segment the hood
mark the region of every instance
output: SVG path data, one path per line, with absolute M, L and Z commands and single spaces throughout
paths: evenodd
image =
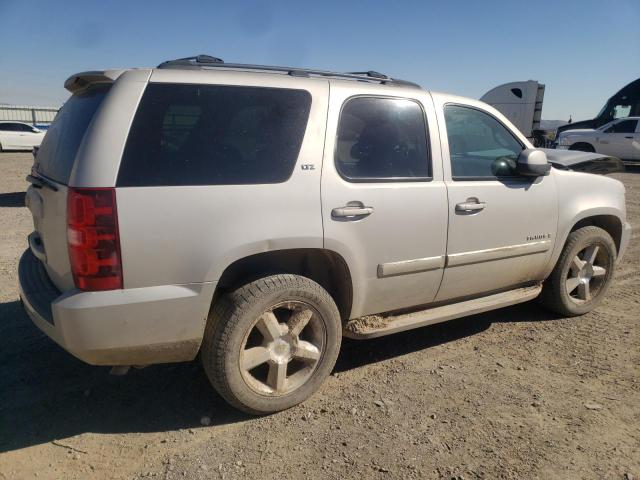
M 594 133 L 597 131 L 594 129 L 586 128 L 582 128 L 584 129 L 572 129 L 566 130 L 560 133 L 564 136 L 572 135 L 573 134 Z
M 597 126 L 594 118 L 590 120 L 579 121 L 563 125 L 557 128 L 557 136 L 562 132 L 569 130 L 583 128 L 592 128 Z
M 605 174 L 624 171 L 624 165 L 622 161 L 615 157 L 594 153 L 568 150 L 540 149 L 546 153 L 548 161 L 552 164 L 553 167 L 565 170 L 579 171 L 583 172 L 599 174 Z

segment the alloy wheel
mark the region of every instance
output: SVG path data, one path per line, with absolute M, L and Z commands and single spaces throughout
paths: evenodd
M 327 334 L 325 325 L 319 313 L 311 306 L 302 302 L 284 302 L 273 307 L 259 316 L 246 335 L 243 341 L 239 358 L 241 374 L 246 384 L 257 393 L 269 396 L 280 396 L 289 394 L 304 384 L 313 374 L 324 352 Z
M 573 258 L 570 265 L 565 282 L 566 291 L 571 300 L 577 303 L 585 303 L 589 302 L 598 295 L 605 283 L 610 260 L 606 249 L 597 244 L 593 244 L 588 246 L 579 252 Z

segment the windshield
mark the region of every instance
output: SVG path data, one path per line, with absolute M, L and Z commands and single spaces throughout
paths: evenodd
M 38 151 L 35 166 L 37 171 L 47 177 L 64 184 L 68 183 L 69 179 L 80 144 L 95 113 L 106 96 L 110 86 L 99 86 L 72 96 L 59 111 L 47 132 Z

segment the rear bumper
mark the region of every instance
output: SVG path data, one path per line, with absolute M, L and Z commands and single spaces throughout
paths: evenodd
M 215 286 L 213 282 L 178 285 L 168 285 L 98 292 L 84 292 L 77 290 L 60 293 L 51 282 L 42 264 L 28 249 L 22 256 L 19 266 L 20 297 L 26 311 L 34 323 L 46 334 L 62 347 L 83 361 L 95 365 L 141 365 L 192 360 L 199 350 Z
M 623 226 L 621 237 L 620 246 L 617 259 L 618 263 L 622 259 L 626 251 L 629 244 L 632 232 L 632 227 L 627 221 Z

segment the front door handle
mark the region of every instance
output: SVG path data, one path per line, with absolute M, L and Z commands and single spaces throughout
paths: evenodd
M 359 206 L 345 206 L 343 207 L 334 208 L 331 213 L 332 217 L 340 218 L 359 217 L 363 217 L 372 214 L 374 210 L 373 207 Z
M 469 212 L 474 212 L 483 210 L 486 206 L 486 202 L 481 202 L 476 198 L 469 198 L 464 202 L 456 204 L 455 209 L 456 212 L 460 212 L 464 213 Z
M 631 136 L 625 136 L 626 139 L 632 139 L 635 137 Z

